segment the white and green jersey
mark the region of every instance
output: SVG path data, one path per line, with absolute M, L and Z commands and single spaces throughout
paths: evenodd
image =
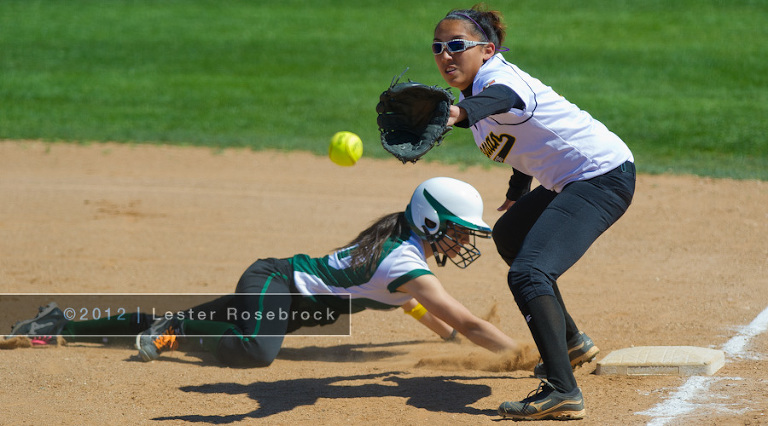
M 432 274 L 428 266 L 420 238 L 409 230 L 399 237 L 390 238 L 383 247 L 381 258 L 373 271 L 366 267 L 351 267 L 350 247 L 342 249 L 320 258 L 315 258 L 302 254 L 289 258 L 294 270 L 293 276 L 297 289 L 306 296 L 319 295 L 349 294 L 352 305 L 359 308 L 390 309 L 401 306 L 413 297 L 405 293 L 397 291 L 401 285 L 421 275 Z

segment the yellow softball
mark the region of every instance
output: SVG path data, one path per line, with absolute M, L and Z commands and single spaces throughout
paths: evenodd
M 329 150 L 329 158 L 336 164 L 342 166 L 352 166 L 360 159 L 363 153 L 363 144 L 359 136 L 354 133 L 347 131 L 341 131 L 334 134 L 330 141 Z

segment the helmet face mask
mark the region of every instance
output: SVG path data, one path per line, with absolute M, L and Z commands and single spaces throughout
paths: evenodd
M 490 232 L 474 230 L 458 225 L 452 222 L 447 222 L 447 231 L 436 238 L 432 247 L 439 265 L 444 266 L 446 258 L 450 259 L 456 266 L 463 269 L 480 257 L 481 253 L 479 249 L 475 246 L 476 237 L 485 238 L 491 238 Z M 438 258 L 435 247 L 443 254 L 442 259 Z
M 475 237 L 490 238 L 491 228 L 482 220 L 483 204 L 480 195 L 470 184 L 451 178 L 439 177 L 427 180 L 417 187 L 406 210 L 405 214 L 411 228 L 417 235 L 429 243 L 439 266 L 444 266 L 448 257 L 460 268 L 465 268 L 480 256 L 480 252 L 475 245 Z

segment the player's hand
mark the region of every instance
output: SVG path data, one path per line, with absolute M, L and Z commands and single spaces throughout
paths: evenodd
M 508 199 L 506 199 L 504 203 L 499 207 L 498 206 L 497 211 L 505 211 L 509 209 L 512 205 L 516 202 Z
M 455 105 L 451 105 L 449 108 L 449 116 L 447 126 L 452 126 L 456 124 L 454 123 L 460 122 L 466 119 L 466 111 L 463 109 Z

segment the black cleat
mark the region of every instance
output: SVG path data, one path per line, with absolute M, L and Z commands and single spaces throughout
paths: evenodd
M 498 413 L 502 418 L 518 420 L 546 420 L 551 419 L 560 420 L 583 419 L 586 413 L 581 390 L 577 388 L 567 393 L 557 391 L 550 383 L 542 380 L 538 388 L 526 398 L 518 402 L 503 402 L 498 409 Z

